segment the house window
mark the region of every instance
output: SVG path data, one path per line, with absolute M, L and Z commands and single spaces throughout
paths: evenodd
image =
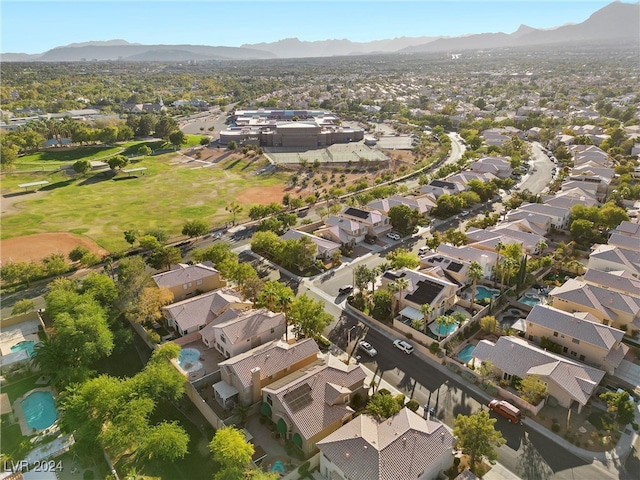
M 571 355 L 575 357 L 577 356 L 577 352 L 575 351 L 571 351 Z
M 222 343 L 226 343 L 226 339 L 223 333 L 220 337 Z
M 573 338 L 572 341 L 572 343 L 576 344 L 580 344 L 580 343 L 579 339 Z
M 349 402 L 349 395 L 346 395 L 344 398 L 344 404 L 350 403 Z
M 197 286 L 198 285 L 202 285 L 203 281 L 200 279 L 196 281 Z
M 533 341 L 534 337 L 533 335 L 530 335 L 528 336 L 530 341 Z
M 554 331 L 553 334 L 554 337 L 558 337 L 558 332 L 556 331 Z
M 272 335 L 275 331 L 275 329 L 273 328 L 271 328 L 270 332 Z
M 565 353 L 567 353 L 568 352 L 568 348 L 567 347 L 563 347 L 563 348 L 562 352 Z
M 183 290 L 187 290 L 187 288 L 188 288 L 186 284 L 183 284 Z
M 581 361 L 585 361 L 585 355 L 580 355 L 579 360 Z
M 266 398 L 266 402 L 270 405 L 271 405 L 272 407 L 273 403 L 271 396 L 268 394 Z

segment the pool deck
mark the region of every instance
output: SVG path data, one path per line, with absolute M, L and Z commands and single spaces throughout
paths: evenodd
M 36 434 L 47 432 L 47 433 L 57 428 L 57 420 L 49 427 L 45 429 L 33 429 L 28 427 L 21 403 L 22 399 L 23 400 L 31 394 L 35 392 L 50 392 L 55 399 L 55 394 L 52 387 L 41 387 L 39 388 L 35 388 L 26 393 L 14 401 L 13 406 L 14 412 L 18 419 L 22 435 L 26 437 L 29 437 Z

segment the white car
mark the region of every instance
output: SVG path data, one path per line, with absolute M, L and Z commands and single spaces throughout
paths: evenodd
M 374 357 L 377 353 L 377 351 L 372 345 L 367 342 L 363 340 L 364 341 L 360 341 L 358 345 L 360 349 L 367 353 L 370 357 Z
M 393 240 L 397 240 L 396 241 L 400 240 L 400 235 L 394 232 L 391 232 L 387 234 L 387 237 Z
M 406 342 L 401 340 L 395 340 L 393 343 L 394 346 L 402 351 L 407 354 L 411 354 L 414 350 L 413 346 Z

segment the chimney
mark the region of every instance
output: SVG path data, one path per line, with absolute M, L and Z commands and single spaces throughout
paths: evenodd
M 252 404 L 257 401 L 261 398 L 261 371 L 260 367 L 255 367 L 250 370 L 252 383 L 251 392 L 251 397 L 250 401 Z

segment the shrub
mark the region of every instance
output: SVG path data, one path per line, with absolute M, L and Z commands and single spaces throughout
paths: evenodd
M 408 403 L 407 401 L 406 407 L 410 409 L 411 411 L 416 412 L 418 409 L 420 405 L 419 404 L 415 399 L 411 399 Z
M 638 423 L 634 422 L 632 424 L 632 428 L 637 431 L 640 430 L 640 427 Z
M 306 476 L 306 475 L 308 472 L 310 466 L 310 462 L 306 462 L 304 463 L 298 467 L 298 471 L 301 476 Z
M 551 427 L 552 432 L 557 433 L 560 431 L 560 425 L 557 423 L 553 423 Z
M 69 252 L 68 256 L 71 261 L 78 261 L 85 255 L 89 253 L 89 251 L 86 247 L 78 246 Z
M 453 463 L 455 467 L 458 467 L 461 461 L 460 457 L 454 457 L 454 463 Z
M 413 339 L 413 334 L 411 332 L 407 332 L 409 333 L 406 333 L 406 338 L 410 340 Z

